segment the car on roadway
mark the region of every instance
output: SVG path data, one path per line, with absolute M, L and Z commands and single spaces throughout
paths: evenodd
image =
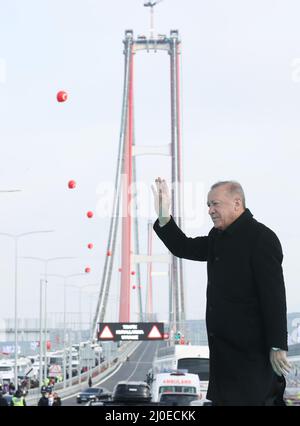
M 160 395 L 159 405 L 174 406 L 189 406 L 192 401 L 199 400 L 199 396 L 198 395 L 194 393 L 172 392 L 165 392 Z
M 212 401 L 205 398 L 201 399 L 193 400 L 190 402 L 190 406 L 212 406 Z
M 76 401 L 77 399 L 77 403 L 93 401 L 96 401 L 101 399 L 101 395 L 109 393 L 110 392 L 106 389 L 102 387 L 97 388 L 95 387 L 89 387 L 91 388 L 87 388 L 77 394 Z
M 85 406 L 102 406 L 103 404 L 103 402 L 111 401 L 112 399 L 112 392 L 109 391 L 101 393 L 97 400 L 91 400 L 86 403 Z
M 157 402 L 152 402 L 151 399 L 152 397 L 150 387 L 146 382 L 140 381 L 121 381 L 116 384 L 113 391 L 111 399 L 104 400 L 93 402 L 85 404 L 91 406 L 157 406 L 160 404 Z
M 114 388 L 112 397 L 113 401 L 118 402 L 150 402 L 152 397 L 150 387 L 146 382 L 140 381 L 121 381 L 116 384 Z

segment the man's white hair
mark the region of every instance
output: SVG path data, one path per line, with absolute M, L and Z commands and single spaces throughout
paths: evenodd
M 219 181 L 212 185 L 210 190 L 216 189 L 217 188 L 221 186 L 227 186 L 227 190 L 232 196 L 237 195 L 240 197 L 242 202 L 243 208 L 247 208 L 246 207 L 245 195 L 242 187 L 241 184 L 236 181 Z

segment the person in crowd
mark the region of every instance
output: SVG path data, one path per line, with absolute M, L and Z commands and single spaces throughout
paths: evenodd
M 2 388 L 0 390 L 0 406 L 8 406 L 8 402 L 6 398 L 5 399 L 4 394 Z
M 26 402 L 22 392 L 21 389 L 17 389 L 17 390 L 12 398 L 11 402 L 11 406 L 26 406 Z
M 49 406 L 47 394 L 45 390 L 42 390 L 42 395 L 38 402 L 38 406 Z
M 60 406 L 62 405 L 61 400 L 61 399 L 57 393 L 55 391 L 53 394 L 53 402 L 52 406 Z

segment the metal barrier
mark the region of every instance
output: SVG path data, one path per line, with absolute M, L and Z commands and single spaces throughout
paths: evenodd
M 115 370 L 116 370 L 118 366 L 126 360 L 126 357 L 131 355 L 137 348 L 140 344 L 140 342 L 128 342 L 121 347 L 122 350 L 120 352 L 114 359 L 105 361 L 99 365 L 90 370 L 79 375 L 73 377 L 67 380 L 67 385 L 66 389 L 63 382 L 55 384 L 53 390 L 58 393 L 61 398 L 63 398 L 78 392 L 82 389 L 83 385 L 85 387 L 89 377 L 91 376 L 94 383 L 96 383 L 104 379 Z M 36 406 L 41 396 L 40 388 L 30 389 L 26 397 L 26 402 L 28 406 Z

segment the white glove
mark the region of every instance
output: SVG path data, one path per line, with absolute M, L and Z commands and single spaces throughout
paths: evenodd
M 282 376 L 282 375 L 286 376 L 290 371 L 291 367 L 292 367 L 287 358 L 287 354 L 286 351 L 282 350 L 275 350 L 271 349 L 270 352 L 270 360 L 272 367 L 274 371 L 278 376 Z
M 170 198 L 169 189 L 165 180 L 162 180 L 159 176 L 155 181 L 156 185 L 156 189 L 153 184 L 151 186 L 154 196 L 155 210 L 159 219 L 159 222 L 162 226 L 169 222 L 170 218 L 170 205 L 171 203 Z

